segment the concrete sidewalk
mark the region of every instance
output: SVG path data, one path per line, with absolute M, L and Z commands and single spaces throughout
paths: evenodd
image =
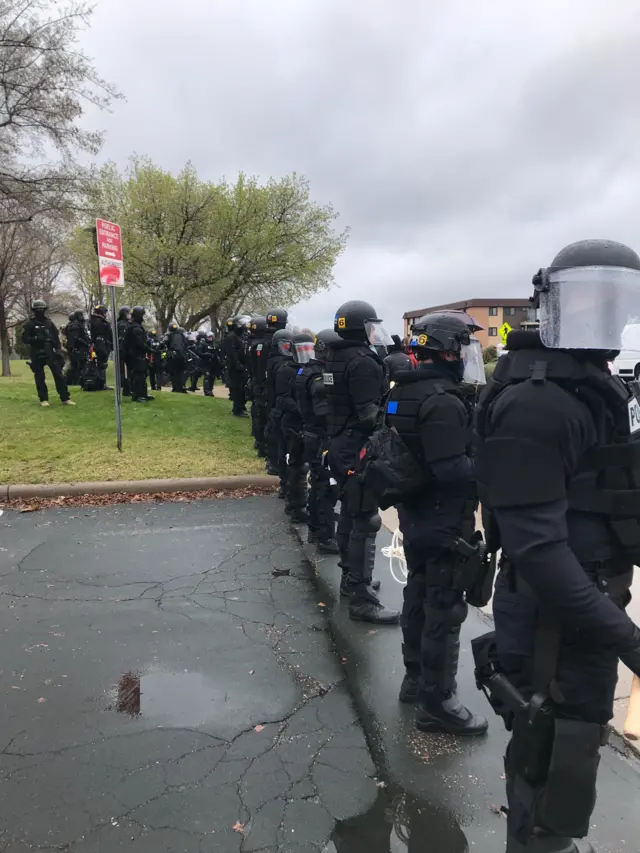
M 616 689 L 614 708 L 614 717 L 611 724 L 617 732 L 622 733 L 628 705 L 632 682 L 633 674 L 624 664 L 620 663 L 618 673 L 618 683 Z M 640 624 L 640 572 L 636 568 L 635 577 L 631 588 L 632 600 L 627 611 L 636 624 Z M 380 513 L 385 527 L 392 533 L 398 529 L 398 518 L 396 508 L 391 508 Z M 492 613 L 491 602 L 484 610 L 488 615 Z M 478 516 L 478 528 L 482 530 L 480 517 Z

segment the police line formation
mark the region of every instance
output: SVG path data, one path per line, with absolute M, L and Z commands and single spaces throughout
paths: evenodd
M 371 304 L 349 300 L 338 309 L 333 327 L 312 336 L 289 329 L 286 310 L 270 310 L 265 317 L 229 320 L 225 346 L 228 382 L 236 415 L 243 414 L 247 376 L 255 447 L 270 472 L 280 477 L 280 495 L 292 522 L 308 522 L 309 538 L 321 552 L 338 553 L 342 575 L 340 592 L 347 600 L 351 619 L 401 626 L 405 673 L 398 699 L 416 705 L 416 726 L 422 731 L 477 736 L 487 731 L 488 721 L 467 709 L 458 699 L 456 684 L 461 628 L 470 606 L 485 606 L 493 594 L 495 630 L 472 640 L 477 683 L 512 735 L 504 758 L 507 799 L 507 853 L 573 853 L 594 850 L 585 840 L 594 804 L 600 748 L 606 741 L 620 659 L 640 677 L 640 630 L 626 614 L 634 565 L 640 558 L 640 412 L 637 386 L 611 374 L 608 365 L 620 347 L 622 329 L 640 314 L 640 258 L 631 248 L 605 239 L 571 243 L 534 276 L 533 302 L 541 314 L 539 331 L 513 331 L 487 385 L 474 319 L 462 312 L 429 313 L 414 324 L 407 354 L 392 342 Z M 408 571 L 402 614 L 385 608 L 378 596 L 380 584 L 373 576 L 380 508 L 397 507 Z M 133 327 L 126 330 L 124 351 L 142 354 L 129 360 L 134 399 L 142 396 L 143 335 Z M 481 507 L 484 533 L 476 529 L 477 508 Z M 103 382 L 106 354 L 97 355 Z M 133 324 L 141 322 L 141 309 L 133 309 Z M 182 390 L 176 368 L 173 390 Z M 61 373 L 53 372 L 63 397 Z M 340 510 L 336 527 L 334 508 L 339 498 Z M 31 341 L 37 317 L 28 326 Z

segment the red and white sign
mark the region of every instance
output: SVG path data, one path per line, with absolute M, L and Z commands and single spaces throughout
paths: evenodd
M 102 219 L 96 219 L 96 225 L 97 245 L 99 265 L 99 273 L 101 281 L 104 285 L 122 287 L 124 286 L 124 277 L 121 230 L 119 225 Z

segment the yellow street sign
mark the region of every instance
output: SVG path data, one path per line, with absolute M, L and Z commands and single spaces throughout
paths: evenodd
M 501 341 L 503 345 L 506 345 L 507 339 L 508 334 L 512 331 L 512 327 L 505 321 L 498 330 Z

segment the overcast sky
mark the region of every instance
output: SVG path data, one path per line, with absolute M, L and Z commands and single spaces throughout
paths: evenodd
M 350 298 L 370 300 L 391 331 L 400 331 L 402 312 L 452 300 L 483 296 L 529 296 L 532 273 L 568 242 L 587 237 L 610 237 L 640 248 L 640 4 L 635 0 L 447 0 L 443 3 L 401 0 L 100 0 L 91 31 L 82 38 L 101 75 L 118 85 L 128 99 L 99 120 L 108 133 L 103 157 L 123 164 L 132 151 L 148 155 L 162 167 L 177 171 L 190 158 L 203 178 L 233 177 L 239 170 L 265 178 L 297 171 L 308 176 L 315 199 L 332 203 L 352 230 L 348 247 L 335 269 L 336 287 L 293 309 L 296 321 L 317 329 L 331 324 L 338 304 Z

